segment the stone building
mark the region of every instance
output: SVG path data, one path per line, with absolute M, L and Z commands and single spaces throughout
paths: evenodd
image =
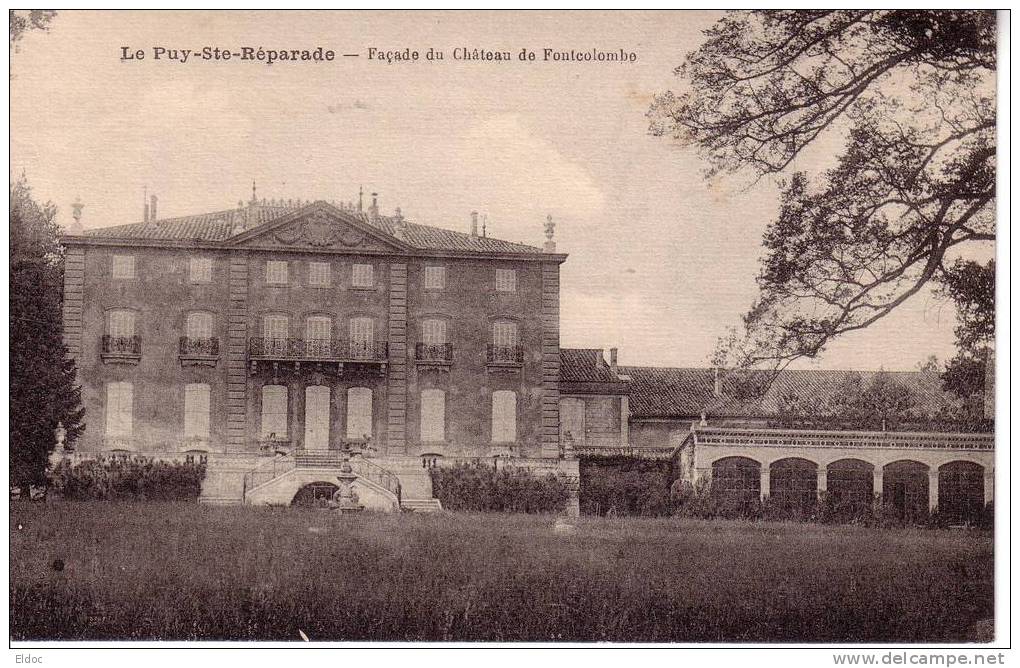
M 904 513 L 938 509 L 952 516 L 971 517 L 994 498 L 994 436 L 990 433 L 958 432 L 952 419 L 959 415 L 960 401 L 942 388 L 939 375 L 926 372 L 854 372 L 821 370 L 787 371 L 761 378 L 761 392 L 752 392 L 754 383 L 721 369 L 617 366 L 615 349 L 608 364 L 601 350 L 565 349 L 561 351 L 561 433 L 571 424 L 586 425 L 592 414 L 599 416 L 594 434 L 583 425 L 573 447 L 577 456 L 611 461 L 623 457 L 671 462 L 678 478 L 739 504 L 765 498 L 776 504 L 794 506 L 811 503 L 822 492 L 845 504 L 868 503 L 877 495 Z M 881 399 L 896 408 L 887 419 L 872 417 L 873 424 L 839 413 L 853 408 L 847 397 L 857 391 L 870 392 L 871 411 L 881 409 Z
M 424 465 L 469 458 L 571 472 L 569 463 L 559 459 L 559 266 L 567 257 L 555 252 L 552 223 L 547 221 L 544 249 L 488 237 L 473 214 L 467 233 L 412 223 L 400 214 L 381 215 L 374 193 L 370 204 L 255 200 L 221 212 L 160 219 L 155 196 L 145 207 L 144 221 L 67 235 L 64 313 L 65 342 L 77 362 L 89 422 L 75 455 L 130 453 L 205 460 L 208 468 L 201 499 L 219 503 L 287 503 L 305 484 L 329 484 L 331 472 L 349 459 L 358 474 L 359 495 L 369 507 L 434 506 Z

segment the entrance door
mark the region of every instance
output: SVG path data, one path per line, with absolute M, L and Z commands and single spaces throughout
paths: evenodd
M 560 403 L 560 418 L 561 442 L 566 442 L 566 437 L 569 432 L 574 447 L 584 445 L 585 439 L 585 400 L 574 398 L 561 398 Z
M 319 451 L 328 450 L 329 442 L 329 423 L 330 389 L 326 386 L 310 386 L 306 388 L 305 405 L 305 429 L 304 446 L 306 450 Z

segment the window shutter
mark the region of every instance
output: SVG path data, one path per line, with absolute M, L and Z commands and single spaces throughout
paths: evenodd
M 212 315 L 207 313 L 196 312 L 188 315 L 187 326 L 187 335 L 189 338 L 196 339 L 210 338 L 212 335 Z
M 440 442 L 445 440 L 445 392 L 437 389 L 426 389 L 421 392 L 420 413 L 421 442 Z
M 130 437 L 133 432 L 133 385 L 129 382 L 115 382 L 107 384 L 107 407 L 106 436 L 111 437 Z
M 492 441 L 498 443 L 510 443 L 516 441 L 516 394 L 512 391 L 501 390 L 493 393 L 492 398 Z
M 288 391 L 285 386 L 277 385 L 265 385 L 262 389 L 262 438 L 268 438 L 273 435 L 281 439 L 286 439 L 288 434 Z
M 185 438 L 191 438 L 208 439 L 210 432 L 210 388 L 208 384 L 200 383 L 193 383 L 185 385 L 185 404 L 184 411 L 185 417 L 184 432 Z
M 353 387 L 348 390 L 347 397 L 347 438 L 353 439 L 372 437 L 372 392 L 369 388 Z

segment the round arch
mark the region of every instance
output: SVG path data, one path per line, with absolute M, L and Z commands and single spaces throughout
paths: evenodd
M 711 463 L 712 468 L 710 492 L 712 496 L 736 508 L 758 501 L 761 494 L 761 464 L 757 461 L 748 457 L 736 456 L 719 458 Z
M 940 512 L 955 521 L 962 522 L 976 519 L 984 508 L 984 480 L 985 468 L 979 464 L 963 460 L 954 460 L 942 465 L 938 470 L 938 507 Z
M 290 504 L 294 506 L 316 507 L 325 506 L 339 488 L 337 485 L 326 481 L 316 481 L 304 485 L 297 491 Z
M 883 466 L 883 477 L 882 498 L 883 504 L 894 509 L 897 513 L 907 518 L 920 516 L 927 512 L 929 495 L 929 468 L 926 464 L 913 460 L 897 460 Z
M 851 514 L 855 512 L 871 506 L 874 499 L 874 465 L 864 460 L 853 458 L 845 458 L 831 462 L 826 469 L 826 490 L 831 503 L 837 513 L 844 511 Z
M 773 461 L 770 466 L 769 485 L 769 497 L 771 502 L 784 509 L 807 509 L 817 500 L 818 472 L 818 465 L 810 460 L 798 457 L 788 457 Z

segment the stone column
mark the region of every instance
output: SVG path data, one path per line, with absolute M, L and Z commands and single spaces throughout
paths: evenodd
M 770 490 L 770 467 L 768 462 L 762 464 L 760 474 L 760 495 L 762 500 L 769 496 Z
M 931 467 L 928 472 L 929 484 L 929 488 L 928 492 L 929 496 L 929 510 L 933 511 L 937 508 L 939 496 L 938 491 L 939 476 L 937 467 Z
M 994 468 L 990 466 L 986 466 L 984 469 L 984 502 L 986 505 L 994 500 Z
M 620 444 L 623 448 L 629 446 L 629 397 L 625 395 L 620 397 L 620 404 L 621 408 L 620 419 L 620 433 L 621 435 Z
M 873 470 L 873 494 L 883 495 L 883 491 L 884 477 L 883 478 L 884 468 L 880 465 L 876 465 Z
M 819 497 L 823 494 L 827 492 L 827 467 L 820 465 L 817 472 L 817 484 L 816 489 Z
M 388 398 L 386 454 L 394 455 L 406 455 L 407 352 L 406 346 L 407 308 L 407 265 L 403 263 L 392 263 L 390 268 L 389 314 L 388 323 L 389 366 L 387 370 Z

